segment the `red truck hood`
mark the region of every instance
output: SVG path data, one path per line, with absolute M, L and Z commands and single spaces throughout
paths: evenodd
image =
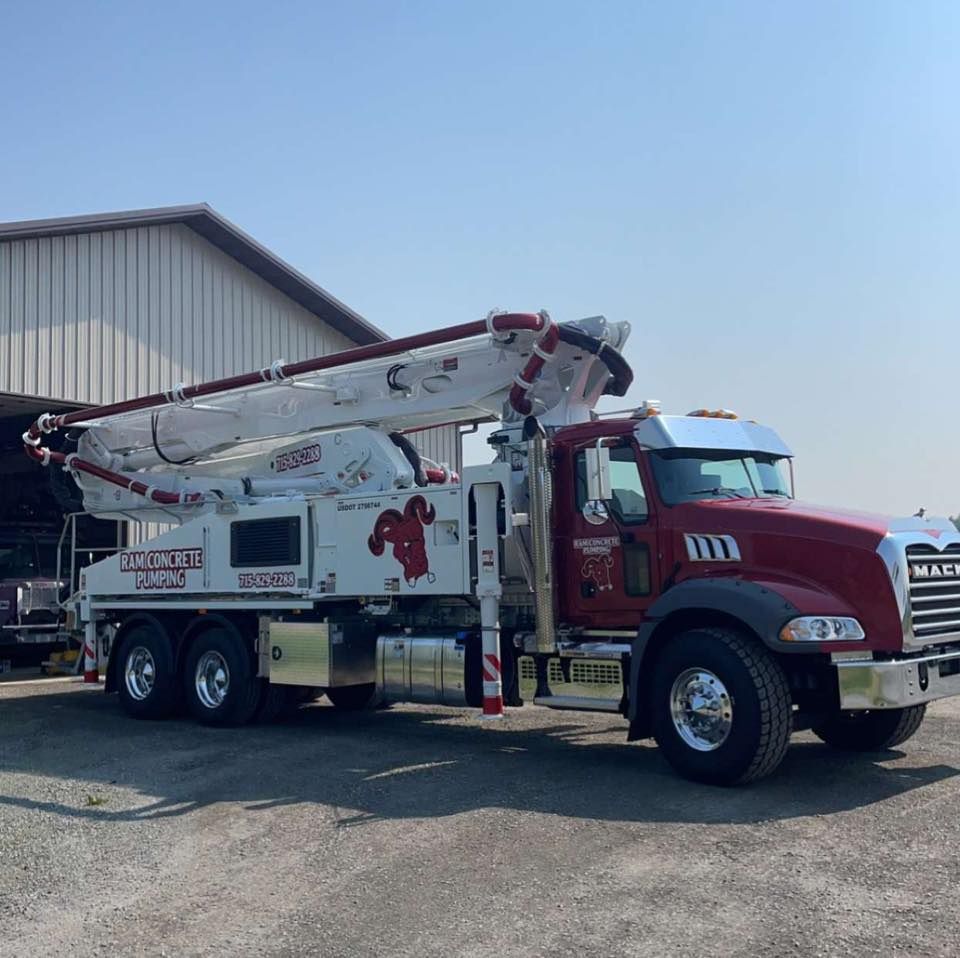
M 710 525 L 709 531 L 756 533 L 790 536 L 830 541 L 847 546 L 874 551 L 890 528 L 890 518 L 879 514 L 815 505 L 783 498 L 763 499 L 729 499 L 704 501 L 688 504 L 683 524 Z M 922 520 L 916 518 L 916 527 L 919 532 L 928 527 Z M 904 520 L 897 520 L 898 529 L 908 528 Z
M 697 502 L 673 508 L 670 521 L 678 534 L 673 541 L 674 556 L 683 567 L 680 576 L 735 575 L 767 586 L 805 614 L 846 615 L 857 617 L 870 639 L 870 649 L 899 651 L 903 640 L 903 624 L 887 565 L 877 550 L 888 533 L 929 533 L 931 546 L 956 537 L 943 520 L 906 519 L 815 505 L 782 498 L 759 499 L 731 499 Z M 690 546 L 684 535 L 731 535 L 740 554 L 737 560 L 713 562 L 688 558 Z

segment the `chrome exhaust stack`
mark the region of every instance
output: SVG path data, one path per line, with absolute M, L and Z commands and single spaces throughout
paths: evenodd
M 557 649 L 554 610 L 554 585 L 552 565 L 552 539 L 550 522 L 552 501 L 552 475 L 548 454 L 548 445 L 544 429 L 535 417 L 525 419 L 523 434 L 527 444 L 529 503 L 529 523 L 531 532 L 534 603 L 536 619 L 535 637 L 537 673 L 537 698 L 551 694 L 548 682 L 547 663 L 548 657 L 555 654 Z

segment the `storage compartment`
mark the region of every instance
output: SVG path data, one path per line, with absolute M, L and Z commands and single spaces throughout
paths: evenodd
M 270 683 L 275 684 L 299 685 L 327 688 L 373 683 L 376 679 L 376 635 L 370 627 L 362 623 L 272 621 L 269 628 L 270 660 Z

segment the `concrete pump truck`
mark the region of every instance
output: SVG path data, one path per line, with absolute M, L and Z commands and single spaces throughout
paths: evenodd
M 809 729 L 839 749 L 877 750 L 901 744 L 920 727 L 927 701 L 960 693 L 960 535 L 946 520 L 885 518 L 804 505 L 794 498 L 791 451 L 772 429 L 721 410 L 666 416 L 653 401 L 625 413 L 600 415 L 594 410 L 602 395 L 624 396 L 633 376 L 621 353 L 630 327 L 598 317 L 558 325 L 548 315 L 493 312 L 484 320 L 293 363 L 278 362 L 255 372 L 62 415 L 42 415 L 23 436 L 28 457 L 72 475 L 90 515 L 173 526 L 83 570 L 67 608 L 85 650 L 88 678 L 105 666 L 106 685 L 132 717 L 158 719 L 184 708 L 204 724 L 239 725 L 324 693 L 341 710 L 402 702 L 480 708 L 486 718 L 502 717 L 505 704 L 606 712 L 623 716 L 629 741 L 652 737 L 677 772 L 696 780 L 728 785 L 760 778 L 778 767 L 794 730 Z M 492 422 L 494 462 L 454 472 L 417 451 L 417 431 L 440 424 Z

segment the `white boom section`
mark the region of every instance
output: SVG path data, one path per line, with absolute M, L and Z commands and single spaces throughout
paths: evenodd
M 207 512 L 227 500 L 252 502 L 275 495 L 373 493 L 413 487 L 417 479 L 411 460 L 389 435 L 448 422 L 507 420 L 519 418 L 505 401 L 535 349 L 536 334 L 520 331 L 510 337 L 480 336 L 223 392 L 197 400 L 177 401 L 178 387 L 171 391 L 174 400 L 158 407 L 72 423 L 85 429 L 76 452 L 82 459 L 170 493 L 203 492 L 203 501 L 164 506 L 89 474 L 73 472 L 89 512 L 148 521 L 178 521 Z M 593 353 L 561 341 L 529 393 L 534 412 L 547 427 L 587 420 L 609 379 L 609 372 Z M 596 317 L 567 324 L 620 350 L 629 334 L 629 325 Z

